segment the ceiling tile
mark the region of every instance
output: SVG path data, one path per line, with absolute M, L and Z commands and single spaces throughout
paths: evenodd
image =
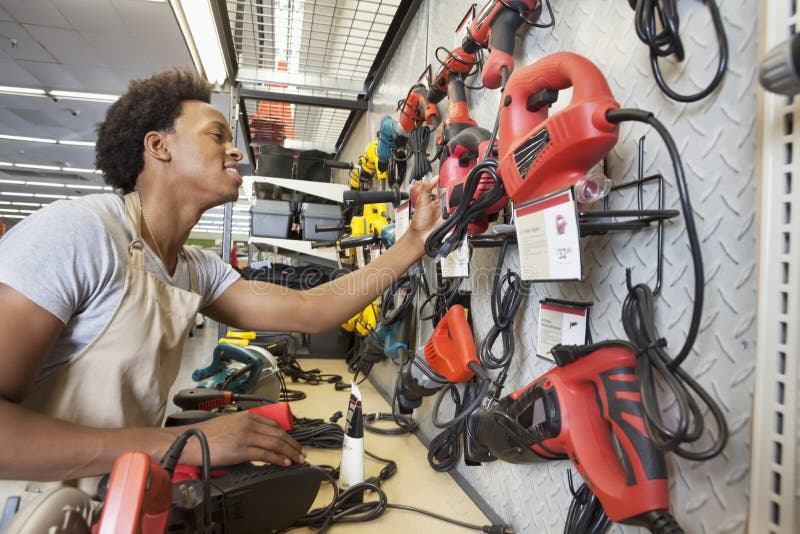
M 59 0 L 57 4 L 58 10 L 68 21 L 74 29 L 81 31 L 88 31 L 124 35 L 128 34 L 125 24 L 111 3 L 94 0 Z
M 0 20 L 13 20 L 10 14 L 6 11 L 2 5 L 0 5 Z
M 80 33 L 74 30 L 57 29 L 31 25 L 25 25 L 26 30 L 59 62 L 65 65 L 73 64 L 78 65 L 87 65 L 104 66 L 103 61 L 88 42 L 84 40 Z
M 54 57 L 31 36 L 22 25 L 12 22 L 0 22 L 0 36 L 4 36 L 0 41 L 0 49 L 9 56 L 16 59 L 46 62 L 55 62 Z
M 67 90 L 82 90 L 82 84 L 72 75 L 70 70 L 65 66 L 53 63 L 45 63 L 30 61 L 18 61 L 17 64 L 37 79 L 40 82 L 36 85 L 43 88 Z
M 132 36 L 146 36 L 155 42 L 170 43 L 174 45 L 179 43 L 186 48 L 182 35 L 170 5 L 166 2 L 161 3 L 138 0 L 114 0 L 111 2 L 125 24 L 128 34 Z
M 47 0 L 3 0 L 3 7 L 18 23 L 26 23 L 63 28 L 69 28 L 70 24 L 61 14 L 51 1 Z
M 16 60 L 10 59 L 0 59 L 0 72 L 2 72 L 2 84 L 6 85 L 32 87 L 37 88 L 42 86 L 41 82 L 26 70 L 17 64 Z

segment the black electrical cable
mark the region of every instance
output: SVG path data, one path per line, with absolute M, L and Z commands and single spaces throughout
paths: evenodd
M 396 464 L 392 461 L 380 458 L 365 451 L 368 456 L 388 464 L 379 476 L 354 485 L 344 491 L 340 491 L 336 483 L 332 470 L 322 469 L 324 475 L 331 484 L 333 491 L 333 497 L 330 503 L 325 507 L 312 510 L 303 518 L 293 524 L 290 528 L 309 526 L 316 528 L 316 533 L 324 533 L 330 527 L 338 523 L 350 523 L 371 521 L 379 518 L 390 508 L 416 512 L 446 522 L 469 529 L 481 532 L 496 534 L 514 534 L 514 529 L 506 525 L 501 524 L 487 525 L 474 525 L 418 508 L 410 506 L 389 504 L 387 496 L 380 486 L 382 482 L 392 476 L 396 470 Z M 368 491 L 375 493 L 379 498 L 375 501 L 363 501 L 363 494 Z
M 685 103 L 698 101 L 712 93 L 720 84 L 727 68 L 729 51 L 727 38 L 718 6 L 714 0 L 703 0 L 710 12 L 719 48 L 719 61 L 714 77 L 708 86 L 695 94 L 684 95 L 676 92 L 669 87 L 663 78 L 658 62 L 659 58 L 674 55 L 679 62 L 684 60 L 685 52 L 679 34 L 679 17 L 675 0 L 628 0 L 635 11 L 635 25 L 637 36 L 650 48 L 650 63 L 657 85 L 671 99 Z M 657 31 L 660 26 L 661 32 Z
M 633 109 L 610 110 L 606 116 L 609 121 L 615 123 L 626 121 L 642 122 L 650 125 L 658 132 L 667 148 L 672 163 L 692 259 L 694 282 L 694 299 L 691 319 L 685 342 L 676 356 L 672 358 L 665 352 L 666 341 L 659 335 L 654 323 L 655 312 L 654 297 L 650 288 L 643 283 L 632 287 L 628 278 L 629 292 L 623 304 L 622 319 L 624 328 L 630 340 L 639 350 L 639 368 L 642 401 L 646 426 L 652 440 L 660 448 L 673 451 L 680 456 L 693 460 L 704 460 L 712 458 L 721 452 L 727 442 L 728 428 L 722 411 L 712 397 L 680 366 L 691 351 L 699 329 L 704 297 L 704 277 L 701 251 L 687 186 L 677 146 L 666 128 L 649 112 Z M 717 426 L 718 434 L 709 448 L 698 453 L 681 447 L 681 443 L 690 443 L 699 439 L 704 429 L 703 413 L 690 390 L 708 407 Z M 657 396 L 655 374 L 660 376 L 676 400 L 677 414 L 675 427 L 671 428 L 662 418 Z
M 430 319 L 435 327 L 454 303 L 459 294 L 459 290 L 464 278 L 447 278 L 437 275 L 437 286 L 432 294 L 425 284 L 427 296 L 420 305 L 420 319 L 425 321 Z M 423 315 L 423 310 L 431 304 L 432 309 L 430 315 Z M 437 263 L 437 273 L 440 273 L 440 267 Z
M 408 157 L 412 159 L 411 166 L 410 182 L 418 181 L 423 179 L 432 172 L 431 161 L 428 159 L 427 150 L 431 135 L 431 129 L 426 125 L 421 126 L 410 131 L 408 144 L 409 152 Z
M 293 429 L 287 433 L 297 441 L 297 442 L 304 446 L 326 449 L 341 449 L 343 444 L 344 436 L 344 430 L 335 421 L 342 416 L 341 412 L 337 412 L 328 422 L 320 419 L 308 420 L 299 419 L 295 420 Z
M 380 312 L 379 322 L 386 326 L 392 325 L 405 318 L 412 310 L 415 297 L 420 285 L 420 274 L 413 273 L 409 275 L 405 275 L 401 277 L 387 289 L 383 296 L 382 305 Z M 395 295 L 400 293 L 403 292 L 403 299 L 399 304 L 395 306 Z
M 531 287 L 531 283 L 523 281 L 520 275 L 510 270 L 502 276 L 502 270 L 509 241 L 505 240 L 502 244 L 496 268 L 493 277 L 493 283 L 491 299 L 491 306 L 493 325 L 479 346 L 479 358 L 484 368 L 488 370 L 502 369 L 496 381 L 496 388 L 494 394 L 495 399 L 499 398 L 515 349 L 514 334 L 513 329 L 515 316 L 522 302 L 527 295 Z M 494 354 L 493 347 L 499 337 L 502 341 L 502 352 L 500 356 Z
M 484 378 L 479 382 L 480 388 L 477 395 L 470 403 L 463 407 L 457 406 L 454 417 L 448 421 L 444 422 L 439 418 L 439 411 L 443 399 L 448 392 L 455 397 L 457 390 L 456 384 L 452 383 L 446 384 L 439 393 L 435 400 L 432 412 L 432 422 L 436 427 L 444 429 L 456 425 L 465 420 L 467 416 L 477 409 L 486 397 L 492 383 L 490 378 Z
M 160 465 L 171 475 L 173 474 L 182 452 L 189 438 L 193 436 L 198 439 L 201 451 L 201 465 L 203 498 L 203 515 L 204 527 L 209 528 L 213 526 L 210 507 L 211 499 L 211 472 L 210 449 L 207 439 L 202 431 L 196 428 L 192 428 L 185 431 L 172 443 L 163 456 L 160 461 Z
M 506 193 L 502 181 L 497 174 L 498 160 L 490 158 L 477 163 L 467 176 L 456 210 L 445 219 L 443 223 L 431 232 L 425 242 L 425 250 L 428 255 L 433 258 L 445 257 L 462 243 L 468 231 L 468 225 L 475 220 L 482 217 L 487 209 L 498 202 Z M 492 178 L 494 183 L 491 189 L 473 200 L 476 191 L 484 174 Z
M 573 496 L 565 523 L 564 534 L 604 534 L 610 526 L 611 522 L 598 498 L 584 483 L 576 491 L 573 487 L 572 472 L 568 471 L 570 490 Z
M 364 429 L 375 434 L 395 436 L 413 433 L 417 428 L 416 422 L 408 415 L 396 413 L 369 413 L 364 416 Z M 371 424 L 379 421 L 384 422 L 390 421 L 396 425 L 394 428 L 389 428 Z M 402 424 L 398 424 L 398 419 L 402 420 Z
M 278 363 L 280 371 L 293 382 L 301 381 L 311 385 L 318 385 L 324 382 L 329 383 L 334 383 L 342 381 L 342 376 L 334 374 L 324 374 L 318 369 L 304 370 L 297 361 L 294 356 L 278 357 Z
M 430 466 L 438 472 L 449 472 L 457 466 L 462 454 L 462 435 L 466 430 L 466 418 L 444 429 L 432 439 L 428 449 L 427 459 Z M 450 390 L 451 398 L 454 405 L 455 413 L 461 413 L 463 404 L 471 402 L 477 391 L 476 382 L 468 382 L 465 387 L 463 401 L 455 388 Z

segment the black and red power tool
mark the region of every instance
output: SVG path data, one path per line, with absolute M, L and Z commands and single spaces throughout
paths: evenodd
M 441 119 L 436 104 L 428 101 L 428 90 L 423 83 L 415 83 L 409 90 L 405 98 L 399 101 L 397 107 L 399 124 L 407 134 L 420 127 L 425 123 L 435 129 L 439 124 Z
M 427 100 L 432 103 L 437 104 L 446 96 L 448 96 L 450 79 L 457 78 L 463 79 L 471 75 L 474 68 L 483 60 L 479 54 L 480 48 L 473 53 L 466 52 L 462 46 L 449 51 L 443 47 L 438 47 L 435 53 L 436 58 L 441 65 L 436 74 L 431 76 L 429 82 L 430 88 L 428 93 Z M 440 59 L 441 52 L 446 52 L 447 56 L 444 60 Z
M 517 31 L 523 22 L 541 27 L 548 27 L 553 24 L 540 25 L 536 23 L 541 13 L 543 1 L 549 6 L 548 0 L 489 0 L 473 20 L 462 42 L 462 48 L 466 54 L 475 54 L 482 49 L 490 49 L 490 54 L 483 66 L 482 81 L 485 87 L 495 89 L 501 86 L 503 68 L 510 74 L 514 69 L 513 56 Z M 552 9 L 550 15 L 552 20 Z
M 425 345 L 418 349 L 411 361 L 398 378 L 395 389 L 399 411 L 404 414 L 408 414 L 421 405 L 422 398 L 433 395 L 449 384 L 464 383 L 470 381 L 476 376 L 482 380 L 482 400 L 492 381 L 480 363 L 465 310 L 461 305 L 456 304 L 451 307 L 436 326 L 431 337 Z M 441 427 L 447 427 L 461 420 L 478 406 L 476 402 L 449 422 L 439 423 L 434 412 L 434 425 Z
M 474 411 L 467 420 L 466 461 L 476 463 L 498 459 L 513 463 L 526 463 L 570 459 L 587 485 L 598 498 L 612 521 L 645 526 L 657 532 L 682 532 L 670 514 L 667 471 L 663 452 L 655 446 L 646 430 L 637 369 L 637 360 L 631 344 L 620 341 L 610 341 L 587 346 L 557 346 L 551 351 L 558 365 L 521 389 L 503 398 L 493 406 Z
M 619 108 L 603 75 L 593 63 L 579 55 L 567 52 L 559 52 L 547 56 L 511 74 L 504 92 L 499 115 L 498 172 L 509 196 L 517 204 L 578 184 L 577 197 L 592 200 L 599 196 L 592 191 L 607 191 L 607 183 L 595 183 L 594 175 L 587 177 L 587 172 L 609 152 L 618 139 L 618 124 L 610 122 L 605 114 Z M 557 100 L 558 91 L 572 87 L 573 92 L 569 106 L 550 116 L 548 107 Z

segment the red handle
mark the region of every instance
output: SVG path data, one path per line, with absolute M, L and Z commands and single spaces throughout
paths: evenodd
M 276 421 L 283 430 L 288 431 L 293 429 L 294 417 L 292 413 L 288 402 L 278 402 L 280 403 L 267 404 L 249 409 L 250 412 Z

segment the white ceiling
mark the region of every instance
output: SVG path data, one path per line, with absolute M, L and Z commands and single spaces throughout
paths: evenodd
M 124 91 L 130 80 L 146 77 L 174 66 L 194 68 L 189 52 L 172 10 L 167 2 L 144 0 L 0 0 L 0 85 L 118 95 Z M 7 135 L 81 141 L 95 141 L 95 126 L 103 120 L 108 103 L 0 94 L 0 135 Z M 3 166 L 2 162 L 94 169 L 94 148 L 0 139 L 0 180 L 7 180 L 92 185 L 103 185 L 102 176 L 86 172 L 46 172 Z M 12 202 L 48 203 L 52 200 L 46 197 L 29 198 L 7 193 L 54 194 L 78 195 L 94 192 L 88 189 L 47 187 L 40 185 L 0 183 L 0 211 L 0 216 L 14 215 L 11 209 L 36 209 L 6 204 Z M 228 95 L 216 95 L 213 101 L 227 116 L 229 104 Z M 6 224 L 12 226 L 18 219 L 6 217 Z

